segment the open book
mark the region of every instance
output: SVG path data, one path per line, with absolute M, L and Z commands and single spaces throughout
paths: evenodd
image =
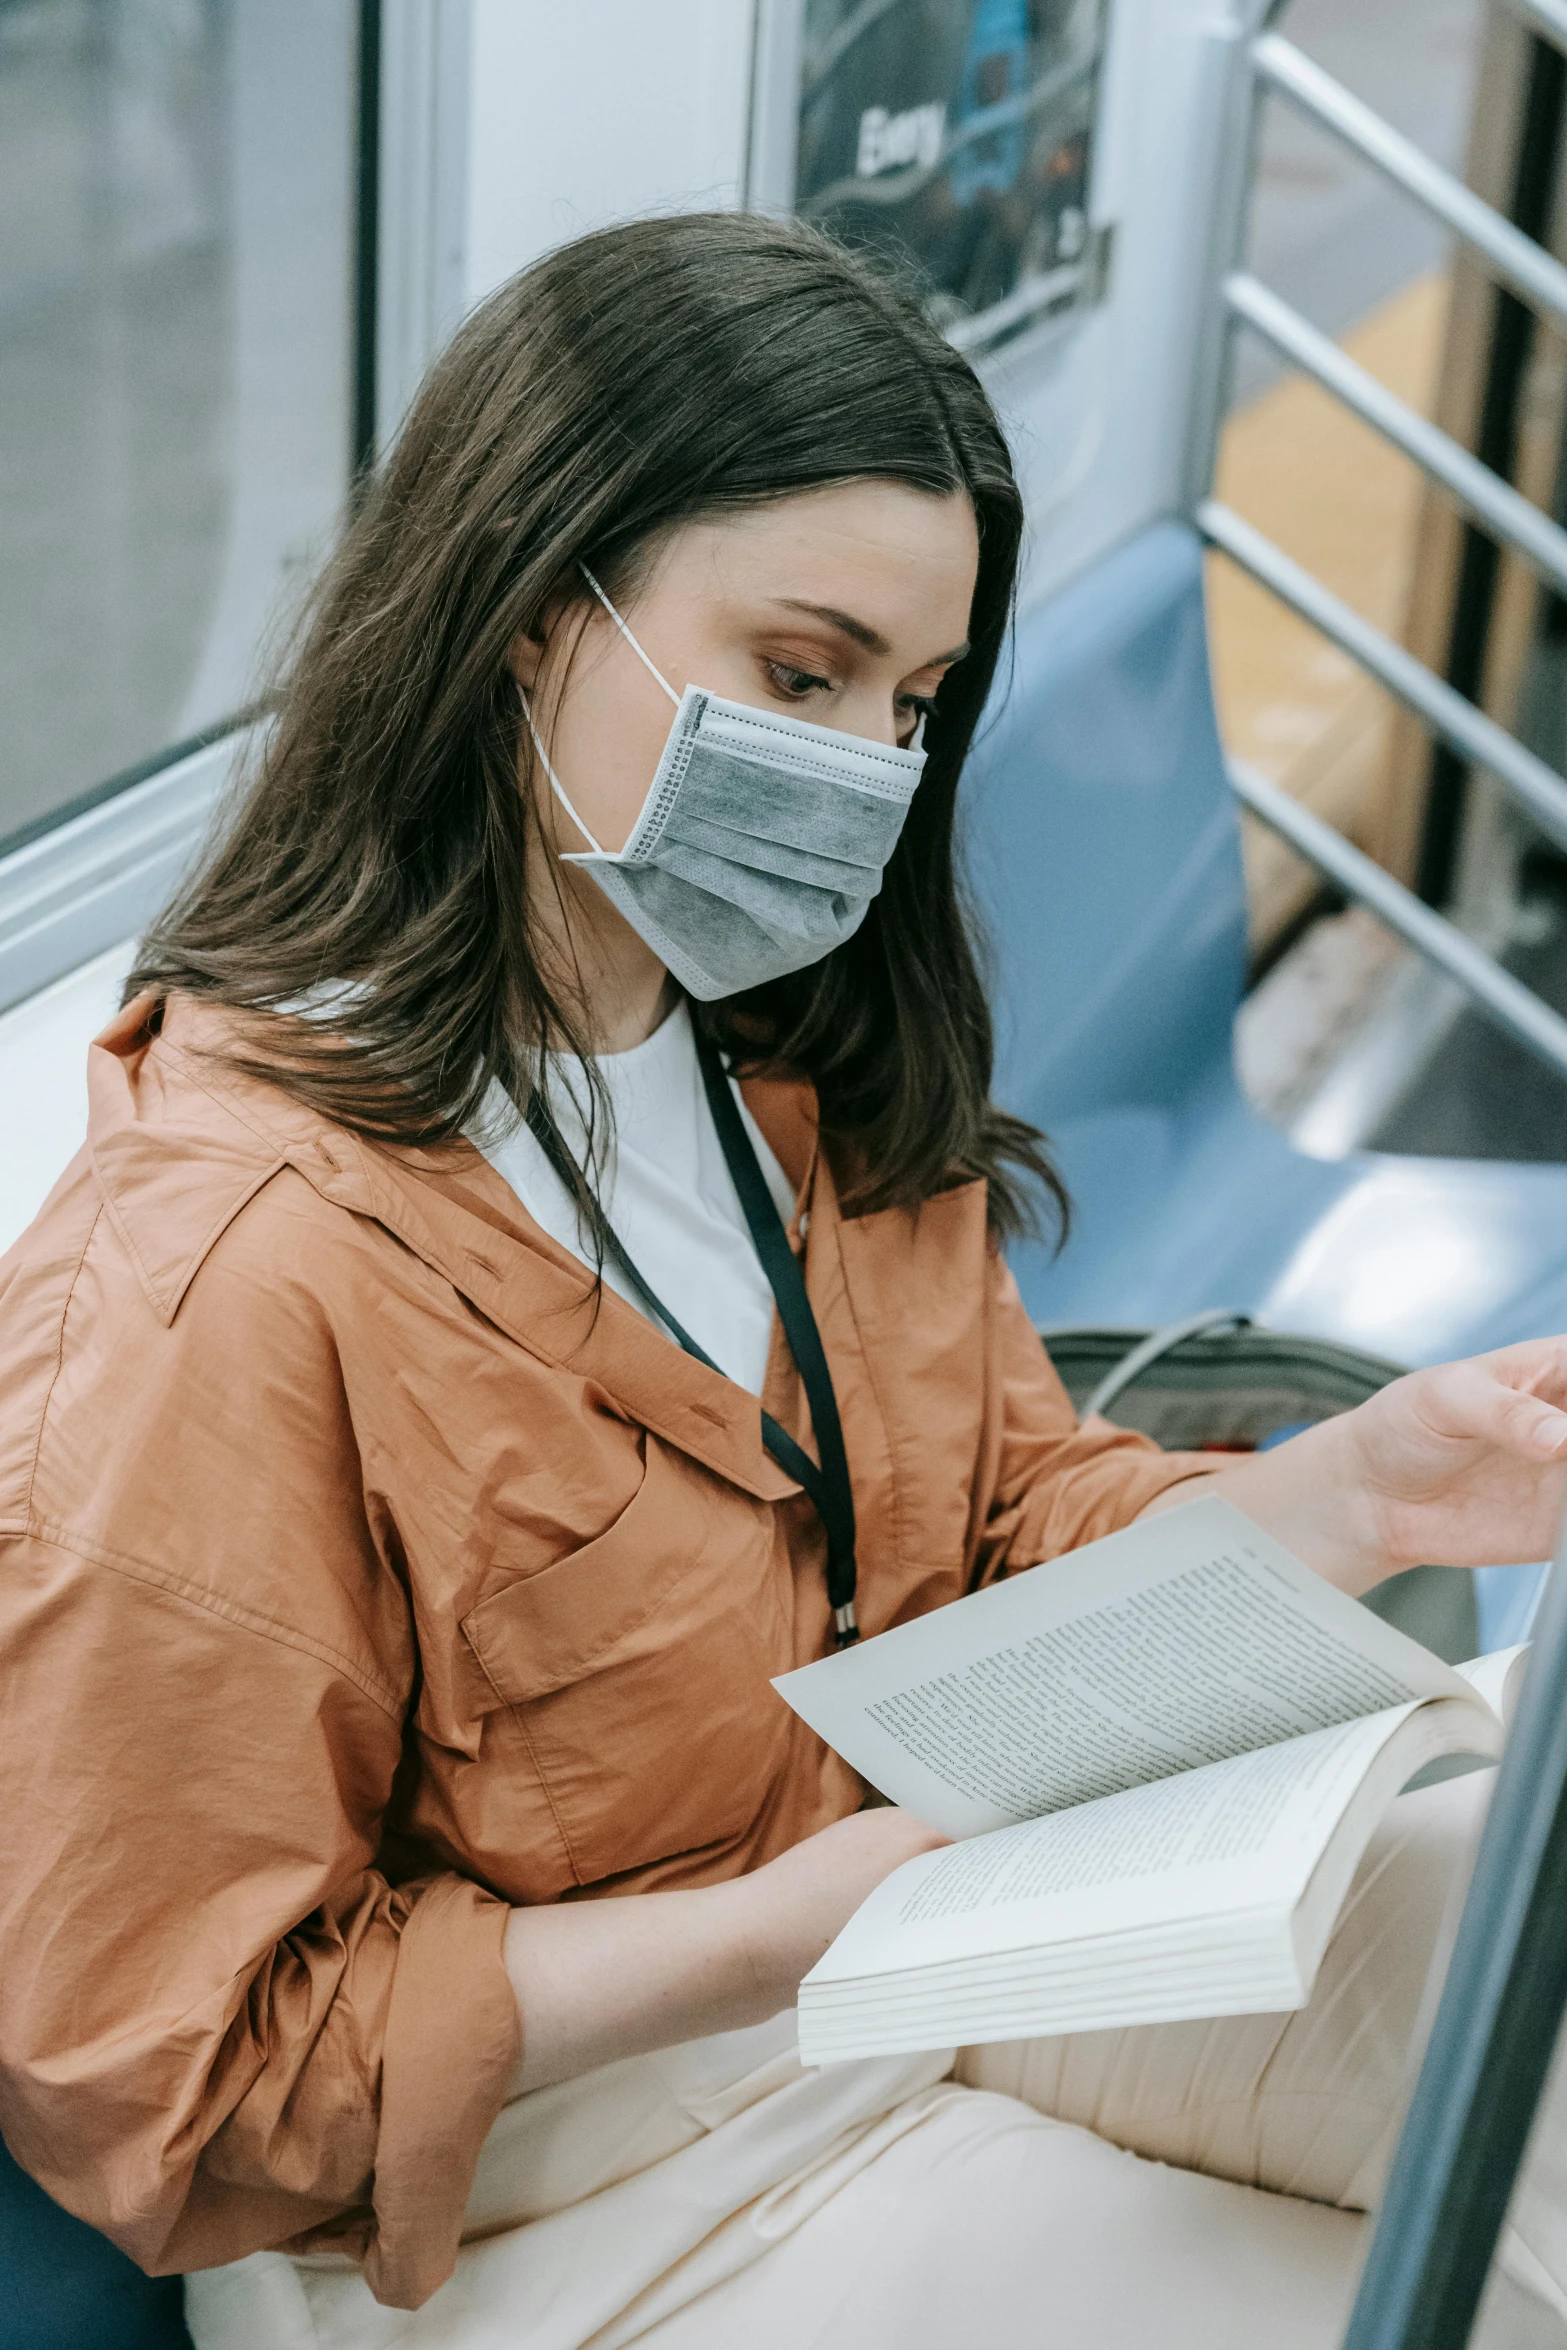
M 810 2063 L 993 2040 L 1304 2005 L 1360 1856 L 1387 1804 L 1424 1765 L 1449 1754 L 1497 1757 L 1526 1652 L 1515 1648 L 1454 1670 L 1322 1580 L 1227 1503 L 1204 1497 L 777 1680 L 779 1692 L 872 1786 L 956 1841 L 902 1865 L 869 1897 L 800 1987 L 800 2053 Z

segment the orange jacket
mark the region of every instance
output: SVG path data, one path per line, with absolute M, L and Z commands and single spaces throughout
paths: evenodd
M 475 1150 L 372 1148 L 263 1083 L 232 1078 L 209 1058 L 222 1018 L 176 997 L 155 1037 L 146 1001 L 122 1014 L 91 1049 L 89 1140 L 0 1274 L 0 2128 L 22 2164 L 154 2272 L 217 2264 L 270 2244 L 355 2251 L 381 2299 L 413 2307 L 449 2273 L 478 2149 L 515 2073 L 519 2026 L 499 1947 L 508 1904 L 714 1881 L 748 1870 L 860 1804 L 863 1787 L 766 1686 L 829 1645 L 822 1536 L 813 1510 L 761 1447 L 757 1400 L 686 1356 L 537 1228 Z M 841 1220 L 802 1088 L 756 1084 L 747 1099 L 802 1193 L 796 1231 L 839 1398 L 860 1526 L 860 1617 L 868 1633 L 1111 1530 L 1200 1463 L 1099 1424 L 1081 1430 L 987 1235 L 979 1183 L 904 1211 Z M 805 1443 L 810 1418 L 776 1327 L 765 1403 Z

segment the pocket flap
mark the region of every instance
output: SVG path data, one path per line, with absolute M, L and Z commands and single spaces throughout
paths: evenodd
M 650 1439 L 642 1485 L 616 1521 L 600 1536 L 547 1567 L 508 1584 L 478 1603 L 461 1621 L 463 1636 L 501 1704 L 521 1704 L 576 1683 L 609 1665 L 657 1651 L 679 1634 L 660 1614 L 671 1593 L 709 1560 L 722 1510 L 702 1472 L 672 1459 Z M 730 1506 L 749 1506 L 730 1495 Z

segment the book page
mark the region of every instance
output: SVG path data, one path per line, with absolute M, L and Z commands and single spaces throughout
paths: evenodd
M 817 1732 L 879 1791 L 955 1839 L 1051 1813 L 1429 1696 L 1474 1696 L 1453 1670 L 1313 1573 L 1225 1501 L 1203 1497 L 776 1680 L 773 1685 Z
M 1239 1908 L 1296 1902 L 1370 1764 L 1417 1708 L 1406 1705 L 1254 1753 L 1243 1754 L 919 1856 L 896 1870 L 862 1905 L 806 1981 L 824 1983 L 1131 1930 L 1144 1931 Z
M 1460 1664 L 1456 1669 L 1460 1676 L 1474 1688 L 1504 1725 L 1509 1725 L 1516 1705 L 1530 1648 L 1530 1643 L 1521 1643 Z

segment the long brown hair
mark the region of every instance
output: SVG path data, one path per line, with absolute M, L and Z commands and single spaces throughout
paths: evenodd
M 580 1013 L 547 979 L 530 925 L 526 860 L 548 854 L 519 787 L 519 701 L 506 652 L 518 634 L 538 635 L 587 562 L 618 602 L 655 538 L 686 521 L 850 479 L 877 478 L 973 500 L 981 545 L 968 655 L 942 683 L 926 733 L 928 763 L 880 893 L 859 931 L 818 965 L 696 1013 L 741 1063 L 782 1068 L 811 1080 L 849 1212 L 917 1202 L 969 1175 L 988 1177 L 995 1229 L 1019 1230 L 1042 1186 L 1065 1205 L 1038 1134 L 988 1101 L 993 1032 L 953 864 L 957 780 L 1008 628 L 1023 512 L 1002 432 L 974 372 L 882 274 L 805 225 L 721 213 L 640 221 L 582 238 L 513 278 L 472 314 L 432 371 L 318 585 L 251 776 L 214 848 L 147 936 L 127 991 L 183 989 L 240 1013 L 237 1060 L 348 1127 L 380 1139 L 431 1144 L 473 1123 L 492 1081 L 525 1105 L 549 1051 L 585 1052 Z M 332 982 L 342 991 L 308 1022 L 274 1016 Z

